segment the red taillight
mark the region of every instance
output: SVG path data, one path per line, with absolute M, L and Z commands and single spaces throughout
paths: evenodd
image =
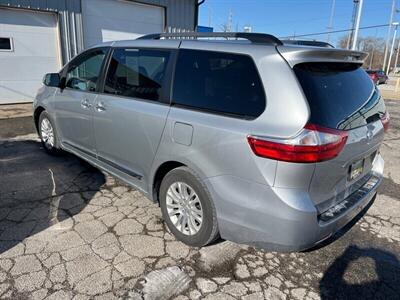
M 311 163 L 325 161 L 336 157 L 342 150 L 347 140 L 348 135 L 346 131 L 342 131 L 333 129 L 326 128 L 311 124 L 307 124 L 301 132 L 295 137 L 291 139 L 271 139 L 252 136 L 248 136 L 248 141 L 250 146 L 254 153 L 258 156 L 282 161 L 302 163 Z
M 390 121 L 390 117 L 388 112 L 385 112 L 381 117 L 381 121 L 385 131 L 387 131 L 389 128 Z

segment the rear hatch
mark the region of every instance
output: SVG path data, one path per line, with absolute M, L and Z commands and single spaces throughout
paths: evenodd
M 315 171 L 310 184 L 310 194 L 319 211 L 322 212 L 347 197 L 354 192 L 368 180 L 371 172 L 373 160 L 378 153 L 384 134 L 384 130 L 381 120 L 385 115 L 386 111 L 383 99 L 368 75 L 361 67 L 362 61 L 365 57 L 364 53 L 331 49 L 317 50 L 304 48 L 290 51 L 286 48 L 280 53 L 291 65 L 307 99 L 310 110 L 310 116 L 309 123 L 324 127 L 346 131 L 348 135 L 346 144 L 338 156 L 333 159 L 327 161 L 316 163 Z

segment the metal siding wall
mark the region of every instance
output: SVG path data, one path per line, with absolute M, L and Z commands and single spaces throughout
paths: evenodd
M 137 2 L 145 4 L 163 6 L 165 7 L 167 12 L 166 17 L 167 17 L 166 21 L 167 31 L 170 26 L 170 30 L 174 30 L 178 31 L 185 30 L 194 30 L 197 20 L 194 20 L 195 16 L 195 12 L 196 0 L 136 0 L 131 0 L 129 1 Z
M 130 0 L 132 1 L 152 5 L 164 6 L 167 11 L 167 22 L 166 26 L 180 30 L 184 29 L 187 30 L 194 30 L 195 24 L 194 18 L 195 16 L 195 12 L 196 0 Z M 66 11 L 76 13 L 81 13 L 81 0 L 0 0 L 0 6 L 5 6 L 19 8 L 35 9 L 47 11 L 55 11 L 59 12 Z
M 84 49 L 83 45 L 81 11 L 81 0 L 0 0 L 0 7 L 18 8 L 43 11 L 49 11 L 58 12 L 59 20 L 61 51 L 62 58 L 64 63 L 70 60 L 71 58 Z
M 61 37 L 62 51 L 63 61 L 67 62 L 73 57 L 82 51 L 84 48 L 82 29 L 82 17 L 81 13 L 77 13 L 73 11 L 66 10 L 61 12 L 60 13 L 60 25 Z
M 35 9 L 47 11 L 60 11 L 65 9 L 67 0 L 0 0 L 0 6 L 5 6 L 18 8 Z
M 64 63 L 70 60 L 71 58 L 84 49 L 83 36 L 81 8 L 81 0 L 0 0 L 0 7 L 20 8 L 44 11 L 51 11 L 59 13 L 59 22 L 62 58 Z M 152 5 L 162 6 L 166 8 L 166 31 L 192 31 L 196 25 L 197 20 L 194 20 L 197 0 L 127 0 L 130 1 Z
M 194 30 L 195 22 L 194 18 L 195 18 L 195 0 L 168 0 L 170 1 L 165 1 L 167 5 L 167 26 L 178 29 L 183 30 L 181 29 L 188 30 Z
M 194 18 L 195 16 L 195 12 L 196 0 L 137 0 L 136 2 L 152 5 L 165 6 L 167 11 L 167 25 L 178 29 L 194 30 L 195 22 Z M 47 11 L 55 11 L 59 12 L 64 11 L 79 13 L 81 12 L 81 0 L 0 0 L 0 6 L 31 9 L 35 9 Z

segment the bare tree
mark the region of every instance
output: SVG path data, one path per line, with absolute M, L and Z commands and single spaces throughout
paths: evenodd
M 384 52 L 385 48 L 385 42 L 382 38 L 378 38 L 369 36 L 367 37 L 360 37 L 357 42 L 357 49 L 361 51 L 367 52 L 369 55 L 364 64 L 365 68 L 377 69 L 381 69 L 383 65 Z M 337 47 L 340 48 L 346 49 L 348 43 L 347 42 L 350 35 L 346 35 L 341 37 L 337 43 Z

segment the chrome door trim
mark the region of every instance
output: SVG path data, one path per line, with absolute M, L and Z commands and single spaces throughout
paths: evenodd
M 139 180 L 140 180 L 144 177 L 130 170 L 115 163 L 100 156 L 98 156 L 98 160 L 126 174 Z
M 68 142 L 63 142 L 63 144 L 87 155 L 96 159 L 101 162 L 102 162 L 123 173 L 139 180 L 140 180 L 144 177 L 142 175 L 138 174 L 137 173 L 119 165 L 115 163 L 100 156 L 98 156 L 90 152 L 74 145 Z
M 94 158 L 97 158 L 95 154 L 91 152 L 80 147 L 74 145 L 66 141 L 63 141 L 62 144 L 63 144 L 74 149 L 79 151 L 85 154 Z

